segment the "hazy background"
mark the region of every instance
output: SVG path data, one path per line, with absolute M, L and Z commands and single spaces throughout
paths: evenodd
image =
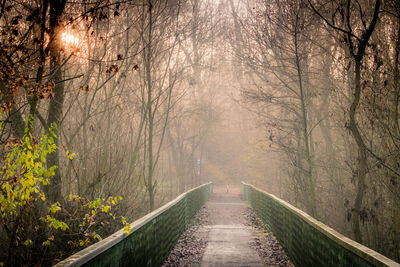
M 62 1 L 18 1 L 4 0 L 0 15 L 0 84 L 2 95 L 3 126 L 1 136 L 3 157 L 8 153 L 10 144 L 23 137 L 25 129 L 37 138 L 47 133 L 52 122 L 57 124 L 55 143 L 58 147 L 57 152 L 47 156 L 46 166 L 58 166 L 49 186 L 44 188 L 50 204 L 55 202 L 66 203 L 71 194 L 76 203 L 117 196 L 124 197 L 115 207 L 115 213 L 133 221 L 189 189 L 209 181 L 219 185 L 238 185 L 242 180 L 276 195 L 320 220 L 338 231 L 395 260 L 400 261 L 400 129 L 399 124 L 400 82 L 400 6 L 396 0 L 374 1 L 342 0 L 283 0 L 277 1 L 251 0 L 224 0 Z M 33 211 L 29 208 L 3 222 L 15 231 L 18 227 L 18 216 L 22 216 L 25 228 L 34 233 L 36 218 L 27 219 Z M 61 217 L 73 223 L 87 214 L 70 203 Z M 119 223 L 106 225 L 95 224 L 104 236 L 121 227 Z M 79 248 L 65 245 L 69 238 L 64 236 L 52 251 L 63 249 L 74 251 Z M 70 235 L 84 236 L 91 231 L 77 223 Z M 17 243 L 14 255 L 25 253 L 27 259 L 38 258 Z M 11 244 L 17 238 L 2 227 L 0 235 Z M 28 122 L 29 113 L 33 118 L 32 127 Z M 39 243 L 46 239 L 38 234 Z M 39 244 L 36 251 L 44 251 Z

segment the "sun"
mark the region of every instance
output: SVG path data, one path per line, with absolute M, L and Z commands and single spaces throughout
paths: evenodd
M 88 52 L 87 45 L 87 40 L 82 33 L 78 31 L 78 29 L 70 27 L 63 27 L 65 28 L 61 29 L 57 35 L 57 41 L 61 51 L 66 54 L 73 56 L 80 57 L 86 57 Z
M 79 38 L 76 36 L 68 32 L 63 32 L 61 36 L 61 40 L 66 47 L 69 47 L 74 48 L 78 47 L 79 43 Z

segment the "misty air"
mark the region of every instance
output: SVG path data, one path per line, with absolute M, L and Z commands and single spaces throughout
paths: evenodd
M 396 0 L 25 0 L 0 0 L 0 266 L 201 266 L 231 267 L 250 266 L 400 266 L 400 96 L 400 3 Z

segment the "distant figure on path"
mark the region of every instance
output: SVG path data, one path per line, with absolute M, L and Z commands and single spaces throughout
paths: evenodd
M 229 185 L 226 185 L 226 193 L 229 193 Z

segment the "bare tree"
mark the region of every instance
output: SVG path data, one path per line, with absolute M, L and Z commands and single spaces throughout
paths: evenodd
M 297 178 L 297 185 L 301 188 L 299 193 L 303 195 L 308 210 L 311 215 L 317 216 L 317 200 L 315 188 L 314 165 L 312 142 L 313 120 L 311 113 L 311 91 L 309 86 L 308 77 L 312 46 L 308 34 L 313 26 L 310 15 L 304 3 L 293 1 L 271 3 L 249 3 L 248 10 L 249 14 L 248 19 L 242 21 L 245 46 L 244 52 L 240 56 L 252 73 L 252 79 L 256 87 L 256 90 L 245 90 L 244 95 L 249 100 L 264 104 L 270 108 L 266 115 L 270 141 L 275 143 L 291 157 L 292 165 L 297 171 L 293 174 Z M 286 120 L 279 116 L 280 111 L 287 115 Z M 254 4 L 257 8 L 252 9 Z
M 354 207 L 352 213 L 352 224 L 355 240 L 362 243 L 362 234 L 360 226 L 360 213 L 362 209 L 365 190 L 366 188 L 366 180 L 368 169 L 367 156 L 368 152 L 357 122 L 356 116 L 361 96 L 361 77 L 362 61 L 366 54 L 366 49 L 378 20 L 381 2 L 380 0 L 375 1 L 375 3 L 372 14 L 368 14 L 370 17 L 370 23 L 366 22 L 367 12 L 362 10 L 361 4 L 357 1 L 340 1 L 333 3 L 337 8 L 338 14 L 334 13 L 332 17 L 332 21 L 328 20 L 310 0 L 308 2 L 316 14 L 330 27 L 342 35 L 347 46 L 348 52 L 352 59 L 354 77 L 352 82 L 353 92 L 353 96 L 349 110 L 349 124 L 348 126 L 357 145 L 359 157 L 357 171 L 357 187 Z M 355 30 L 355 28 L 359 29 L 361 24 L 361 32 Z M 353 17 L 353 12 L 359 15 Z M 355 17 L 358 20 L 354 21 Z

